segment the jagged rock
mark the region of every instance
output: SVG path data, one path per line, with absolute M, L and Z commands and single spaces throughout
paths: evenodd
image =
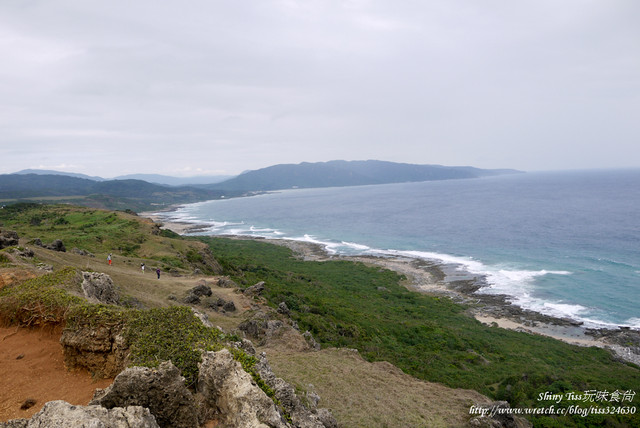
M 74 247 L 71 251 L 72 253 L 77 254 L 82 256 L 95 257 L 95 255 L 85 250 Z
M 325 418 L 328 425 L 321 421 L 317 414 L 305 406 L 295 392 L 295 388 L 282 379 L 275 376 L 263 352 L 259 357 L 255 367 L 260 376 L 265 383 L 274 390 L 275 396 L 288 414 L 290 415 L 293 426 L 299 428 L 323 428 L 326 426 L 337 427 L 337 422 L 329 412 L 323 412 L 323 417 Z
M 321 350 L 321 345 L 318 343 L 316 341 L 313 337 L 311 333 L 308 330 L 303 333 L 303 336 L 306 341 L 310 347 L 311 348 L 317 351 Z
M 33 245 L 34 245 L 42 247 L 48 249 L 61 252 L 66 252 L 66 249 L 62 241 L 59 239 L 54 240 L 52 243 L 47 245 L 43 244 L 40 238 L 36 238 L 32 241 Z
M 66 249 L 63 243 L 60 239 L 56 239 L 50 244 L 45 247 L 47 248 L 56 251 L 62 252 L 66 252 Z
M 200 284 L 188 291 L 191 293 L 199 297 L 206 296 L 211 296 L 212 292 L 211 287 L 208 286 L 204 284 Z
M 264 344 L 276 334 L 284 325 L 283 321 L 276 319 L 271 319 L 270 315 L 261 311 L 258 311 L 249 318 L 238 325 L 238 329 L 244 332 L 248 336 L 259 341 L 260 344 Z
M 105 389 L 97 391 L 90 403 L 100 405 L 109 409 L 128 406 L 141 406 L 149 409 L 157 421 L 158 426 L 170 428 L 199 428 L 195 401 L 191 393 L 186 387 L 178 369 L 170 362 L 164 362 L 156 369 L 137 367 L 128 368 L 117 376 L 112 385 Z
M 25 248 L 23 249 L 19 249 L 19 250 L 16 254 L 21 257 L 31 258 L 35 256 L 35 254 L 33 250 L 29 248 Z
M 123 370 L 126 365 L 128 350 L 125 339 L 121 331 L 123 326 L 113 325 L 103 325 L 99 326 L 81 325 L 72 329 L 67 328 L 63 331 L 60 342 L 63 347 L 63 353 L 65 365 L 70 368 L 85 368 L 91 372 L 106 378 L 115 376 Z
M 109 275 L 103 273 L 93 272 L 82 272 L 83 281 L 81 286 L 85 297 L 89 300 L 105 304 L 119 304 L 120 298 L 111 278 Z
M 277 312 L 288 316 L 290 315 L 290 311 L 285 302 L 280 302 L 279 306 L 278 304 Z
M 183 298 L 182 302 L 184 303 L 191 304 L 198 304 L 200 303 L 200 299 L 197 295 L 190 292 L 187 296 Z
M 30 419 L 21 419 L 0 423 L 1 428 L 62 428 L 75 427 L 98 428 L 160 428 L 155 419 L 148 409 L 138 406 L 131 406 L 124 408 L 107 409 L 96 405 L 82 406 L 72 405 L 62 400 L 47 402 L 43 408 Z
M 244 290 L 244 294 L 247 296 L 258 296 L 262 294 L 263 291 L 264 293 L 265 287 L 265 282 L 261 281 L 252 286 L 249 287 Z
M 237 310 L 233 301 L 228 301 L 223 305 L 223 309 L 228 312 L 232 312 Z
M 232 280 L 226 277 L 220 277 L 218 280 L 217 284 L 219 287 L 226 288 L 238 288 L 238 284 L 236 283 Z
M 217 352 L 204 352 L 199 368 L 198 391 L 204 398 L 204 403 L 208 408 L 206 418 L 217 417 L 224 426 L 243 428 L 252 428 L 265 427 L 280 428 L 289 427 L 278 411 L 274 403 L 255 383 L 251 376 L 243 370 L 239 362 L 235 361 L 227 348 Z
M 308 407 L 312 410 L 317 409 L 320 400 L 320 396 L 316 393 L 313 391 L 307 391 L 305 394 L 306 401 L 307 399 Z M 310 385 L 311 388 L 313 388 L 313 385 Z
M 327 428 L 339 428 L 338 422 L 328 409 L 324 408 L 321 408 L 316 410 L 316 415 L 322 424 Z
M 29 422 L 29 420 L 25 419 L 15 419 L 5 422 L 0 422 L 0 428 L 27 428 L 27 426 Z
M 12 246 L 17 246 L 19 242 L 19 237 L 16 231 L 5 230 L 0 233 L 0 249 Z
M 206 308 L 216 311 L 218 311 L 218 307 L 215 301 L 208 299 L 203 303 Z
M 192 311 L 196 317 L 200 320 L 202 324 L 209 328 L 213 327 L 213 325 L 209 320 L 208 316 L 206 314 L 199 311 L 193 308 L 191 308 Z
M 240 342 L 236 342 L 236 346 L 241 349 L 245 351 L 248 354 L 253 356 L 257 355 L 257 352 L 251 341 L 246 339 L 242 339 Z

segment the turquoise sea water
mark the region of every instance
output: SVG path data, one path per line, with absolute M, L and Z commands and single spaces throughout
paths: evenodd
M 588 326 L 609 327 L 624 325 L 640 328 L 640 170 L 615 170 L 530 173 L 477 179 L 318 189 L 294 189 L 251 197 L 211 201 L 187 205 L 174 212 L 164 214 L 176 220 L 210 224 L 204 234 L 237 234 L 302 240 L 323 243 L 330 252 L 338 254 L 393 254 L 437 260 L 486 279 L 487 285 L 480 292 L 506 294 L 518 305 L 554 316 L 567 316 L 584 322 Z

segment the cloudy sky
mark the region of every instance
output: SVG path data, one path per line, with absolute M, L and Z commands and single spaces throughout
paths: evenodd
M 108 177 L 139 172 L 175 175 L 234 174 L 275 164 L 308 161 L 375 159 L 403 162 L 533 170 L 627 167 L 640 167 L 640 4 L 635 0 L 438 0 L 344 0 L 167 1 L 1 0 L 0 9 L 0 174 L 27 168 L 45 168 Z

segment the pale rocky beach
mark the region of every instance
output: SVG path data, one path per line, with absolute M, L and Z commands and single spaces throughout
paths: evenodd
M 308 242 L 284 239 L 271 239 L 232 235 L 223 236 L 235 239 L 255 239 L 290 248 L 297 256 L 307 260 L 321 261 L 334 259 L 349 260 L 382 267 L 400 273 L 406 277 L 405 286 L 414 291 L 447 297 L 470 306 L 469 312 L 475 319 L 485 324 L 532 334 L 544 335 L 572 344 L 582 346 L 595 346 L 608 349 L 620 359 L 640 365 L 640 331 L 622 327 L 618 329 L 588 329 L 579 322 L 565 318 L 558 318 L 523 309 L 510 303 L 507 296 L 476 293 L 480 286 L 476 280 L 466 278 L 446 281 L 446 266 L 436 261 L 429 261 L 404 257 L 355 256 L 330 255 L 322 245 Z M 142 213 L 140 214 L 164 225 L 162 227 L 182 235 L 196 234 L 205 230 L 209 225 L 167 220 L 160 214 Z

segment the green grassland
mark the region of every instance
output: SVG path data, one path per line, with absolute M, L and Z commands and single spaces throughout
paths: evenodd
M 205 273 L 213 273 L 217 266 L 208 263 L 209 253 L 205 246 L 195 241 L 188 241 L 180 239 L 166 239 L 167 237 L 180 238 L 175 233 L 159 229 L 158 225 L 148 220 L 142 219 L 129 211 L 120 212 L 61 205 L 46 205 L 31 203 L 21 203 L 0 208 L 0 227 L 16 231 L 21 237 L 38 238 L 46 244 L 58 239 L 62 240 L 68 251 L 75 247 L 105 258 L 107 254 L 145 259 L 157 264 L 165 271 L 174 271 L 199 269 Z
M 640 391 L 640 367 L 615 360 L 607 350 L 574 346 L 554 339 L 484 325 L 467 315 L 464 307 L 445 298 L 434 297 L 410 291 L 399 284 L 403 278 L 394 272 L 347 261 L 310 262 L 295 258 L 289 249 L 262 242 L 219 238 L 201 238 L 208 243 L 227 273 L 240 283 L 250 285 L 258 281 L 267 281 L 266 297 L 273 306 L 284 300 L 301 328 L 310 330 L 322 345 L 355 348 L 369 361 L 389 361 L 411 375 L 430 381 L 440 382 L 451 387 L 473 389 L 495 399 L 508 401 L 512 407 L 546 407 L 553 403 L 538 400 L 540 392 L 563 393 L 570 391 Z M 559 418 L 540 416 L 533 419 L 536 426 L 637 426 L 640 421 L 637 416 L 621 415 L 592 415 L 585 418 L 578 416 Z M 563 401 L 559 407 L 585 403 Z M 603 403 L 588 403 L 597 406 Z

